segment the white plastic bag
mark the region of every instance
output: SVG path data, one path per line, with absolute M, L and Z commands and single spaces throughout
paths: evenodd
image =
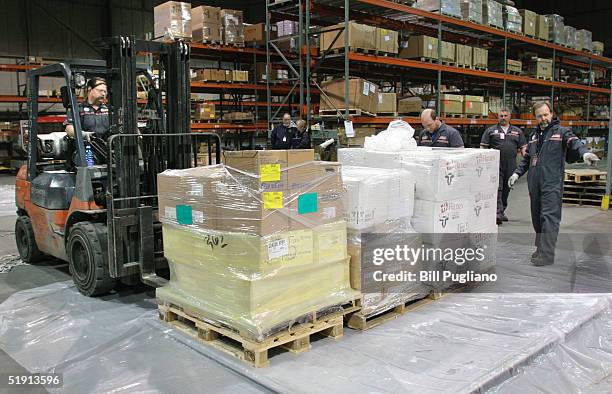
M 364 144 L 365 150 L 388 152 L 394 152 L 406 150 L 415 150 L 417 146 L 416 140 L 413 138 L 415 130 L 406 122 L 400 120 L 396 120 L 389 123 L 387 129 L 374 136 L 366 137 Z

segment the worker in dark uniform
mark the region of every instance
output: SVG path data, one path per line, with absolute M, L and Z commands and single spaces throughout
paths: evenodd
M 283 149 L 291 149 L 292 140 L 297 134 L 295 126 L 292 122 L 290 114 L 286 113 L 283 115 L 283 119 L 282 123 L 274 127 L 271 134 L 271 147 L 278 150 Z
M 102 78 L 96 77 L 90 79 L 87 84 L 87 100 L 78 105 L 80 121 L 84 139 L 89 140 L 92 134 L 104 140 L 109 136 L 110 124 L 108 108 L 104 103 L 107 93 L 107 88 L 106 81 Z M 75 139 L 72 111 L 69 108 L 66 120 L 64 124 L 67 135 Z
M 421 132 L 417 141 L 419 146 L 444 147 L 463 148 L 464 144 L 459 131 L 447 125 L 440 120 L 433 109 L 425 109 L 421 114 L 421 122 L 424 129 Z
M 292 148 L 299 149 L 311 149 L 311 141 L 310 132 L 308 128 L 305 120 L 301 119 L 296 122 L 296 128 L 297 132 L 293 139 Z
M 481 139 L 480 148 L 485 149 L 496 149 L 500 151 L 499 184 L 497 202 L 497 225 L 509 220 L 505 215 L 505 210 L 508 204 L 508 196 L 511 188 L 508 185 L 508 181 L 516 168 L 516 161 L 517 153 L 524 154 L 527 144 L 523 131 L 509 122 L 511 113 L 508 109 L 504 108 L 498 112 L 498 124 L 487 128 L 483 134 Z
M 555 249 L 561 218 L 562 194 L 565 162 L 577 161 L 580 157 L 588 164 L 593 165 L 600 159 L 594 154 L 589 152 L 579 138 L 575 136 L 569 128 L 560 126 L 558 118 L 553 118 L 553 114 L 550 104 L 543 101 L 534 103 L 533 110 L 534 114 L 539 124 L 529 137 L 527 150 L 520 164 L 508 181 L 509 187 L 513 186 L 520 176 L 528 172 L 528 185 L 530 197 L 532 222 L 536 235 L 535 244 L 537 248 L 531 258 L 532 264 L 536 266 L 550 265 L 554 263 Z

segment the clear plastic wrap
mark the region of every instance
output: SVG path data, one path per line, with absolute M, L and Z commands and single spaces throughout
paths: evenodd
M 577 32 L 575 28 L 567 25 L 564 26 L 564 31 L 565 45 L 571 48 L 577 49 L 576 48 L 576 43 L 577 45 L 576 38 L 577 40 L 576 34 Z
M 483 10 L 482 12 L 483 20 L 483 24 L 492 26 L 500 28 L 504 28 L 503 9 L 502 4 L 494 0 L 483 0 L 482 3 Z
M 226 44 L 233 44 L 244 45 L 243 11 L 239 10 L 223 9 L 221 11 L 221 22 L 223 37 L 223 42 Z
M 565 37 L 564 21 L 564 17 L 556 14 L 550 14 L 546 15 L 548 22 L 549 34 L 549 38 L 553 43 L 561 45 L 565 45 L 566 42 Z
M 416 140 L 413 138 L 414 134 L 414 130 L 408 123 L 401 120 L 396 120 L 389 123 L 388 127 L 377 134 L 373 136 L 366 136 L 364 144 L 365 149 L 375 151 L 383 151 L 388 152 L 404 150 L 413 150 L 417 148 Z
M 481 24 L 483 23 L 483 17 L 482 12 L 483 8 L 482 6 L 483 0 L 461 0 L 461 4 L 460 4 L 462 16 L 463 19 L 466 20 Z
M 171 39 L 182 38 L 192 38 L 191 13 L 191 4 L 177 1 L 169 1 L 154 7 L 154 36 L 157 38 Z
M 590 52 L 593 50 L 592 43 L 592 32 L 588 30 L 584 29 L 576 30 L 576 49 L 580 50 L 584 50 Z
M 439 12 L 446 15 L 453 16 L 457 18 L 461 18 L 462 16 L 461 8 L 460 4 L 460 0 L 417 0 L 416 7 L 430 12 Z
M 503 16 L 504 20 L 504 26 L 506 30 L 522 34 L 522 17 L 517 8 L 505 4 Z
M 252 151 L 224 152 L 224 164 L 180 170 L 168 170 L 158 175 L 160 219 L 163 225 L 165 253 L 170 265 L 171 279 L 168 285 L 157 290 L 158 299 L 195 309 L 208 319 L 236 329 L 255 340 L 262 340 L 277 328 L 289 325 L 304 315 L 341 304 L 356 298 L 357 293 L 350 288 L 348 257 L 346 247 L 346 224 L 343 220 L 343 189 L 339 163 L 313 162 L 313 150 L 293 150 L 289 151 Z
M 63 374 L 64 388 L 48 391 L 67 393 L 103 392 L 200 392 L 206 390 L 223 393 L 287 392 L 304 393 L 393 392 L 448 393 L 469 392 L 511 393 L 520 392 L 612 392 L 612 344 L 609 333 L 612 329 L 612 298 L 608 295 L 578 294 L 525 294 L 518 288 L 507 294 L 452 294 L 368 331 L 345 330 L 341 341 L 313 341 L 312 349 L 298 356 L 288 352 L 275 355 L 269 368 L 255 369 L 218 350 L 203 344 L 160 322 L 153 302 L 146 293 L 124 294 L 102 298 L 82 297 L 69 281 L 17 292 L 0 305 L 0 349 L 31 373 L 55 372 Z M 514 247 L 501 250 L 501 256 L 516 274 L 516 282 L 531 283 L 537 287 L 546 285 L 522 259 L 529 255 L 513 253 Z

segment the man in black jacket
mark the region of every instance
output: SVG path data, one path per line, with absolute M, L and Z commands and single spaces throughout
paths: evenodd
M 523 131 L 519 128 L 509 123 L 511 114 L 510 110 L 506 108 L 501 108 L 498 114 L 499 123 L 486 129 L 481 138 L 480 148 L 485 149 L 495 149 L 500 151 L 500 161 L 499 182 L 497 208 L 497 225 L 502 224 L 503 221 L 509 221 L 505 214 L 508 203 L 508 197 L 510 189 L 508 185 L 508 181 L 516 168 L 516 157 L 519 152 L 522 156 L 526 149 L 527 143 Z
M 287 149 L 291 148 L 292 139 L 297 135 L 296 131 L 295 126 L 292 125 L 291 118 L 290 114 L 286 113 L 283 116 L 282 124 L 275 126 L 271 133 L 271 147 L 276 150 Z
M 561 219 L 562 194 L 565 162 L 572 162 L 582 158 L 586 164 L 594 165 L 599 159 L 595 154 L 590 153 L 577 136 L 568 128 L 560 126 L 558 118 L 553 118 L 553 114 L 550 104 L 544 101 L 534 103 L 533 110 L 534 114 L 539 123 L 538 127 L 532 132 L 528 140 L 528 148 L 520 164 L 508 181 L 508 185 L 512 187 L 518 178 L 528 171 L 528 186 L 530 197 L 532 222 L 536 235 L 536 251 L 532 254 L 531 263 L 536 266 L 550 265 L 554 263 L 555 248 Z
M 420 117 L 423 128 L 416 143 L 420 146 L 441 147 L 464 148 L 464 143 L 458 130 L 442 122 L 436 113 L 433 109 L 426 109 L 422 112 Z

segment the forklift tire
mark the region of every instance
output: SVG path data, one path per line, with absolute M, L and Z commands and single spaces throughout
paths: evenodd
M 69 268 L 74 282 L 78 290 L 85 296 L 95 296 L 107 294 L 115 287 L 116 281 L 109 275 L 106 245 L 107 241 L 107 228 L 105 224 L 88 222 L 81 222 L 74 225 L 70 230 L 66 249 L 68 254 Z
M 15 226 L 15 237 L 18 250 L 20 257 L 25 263 L 32 264 L 38 262 L 43 259 L 45 255 L 38 249 L 33 230 L 31 221 L 28 216 L 23 215 L 17 218 Z

